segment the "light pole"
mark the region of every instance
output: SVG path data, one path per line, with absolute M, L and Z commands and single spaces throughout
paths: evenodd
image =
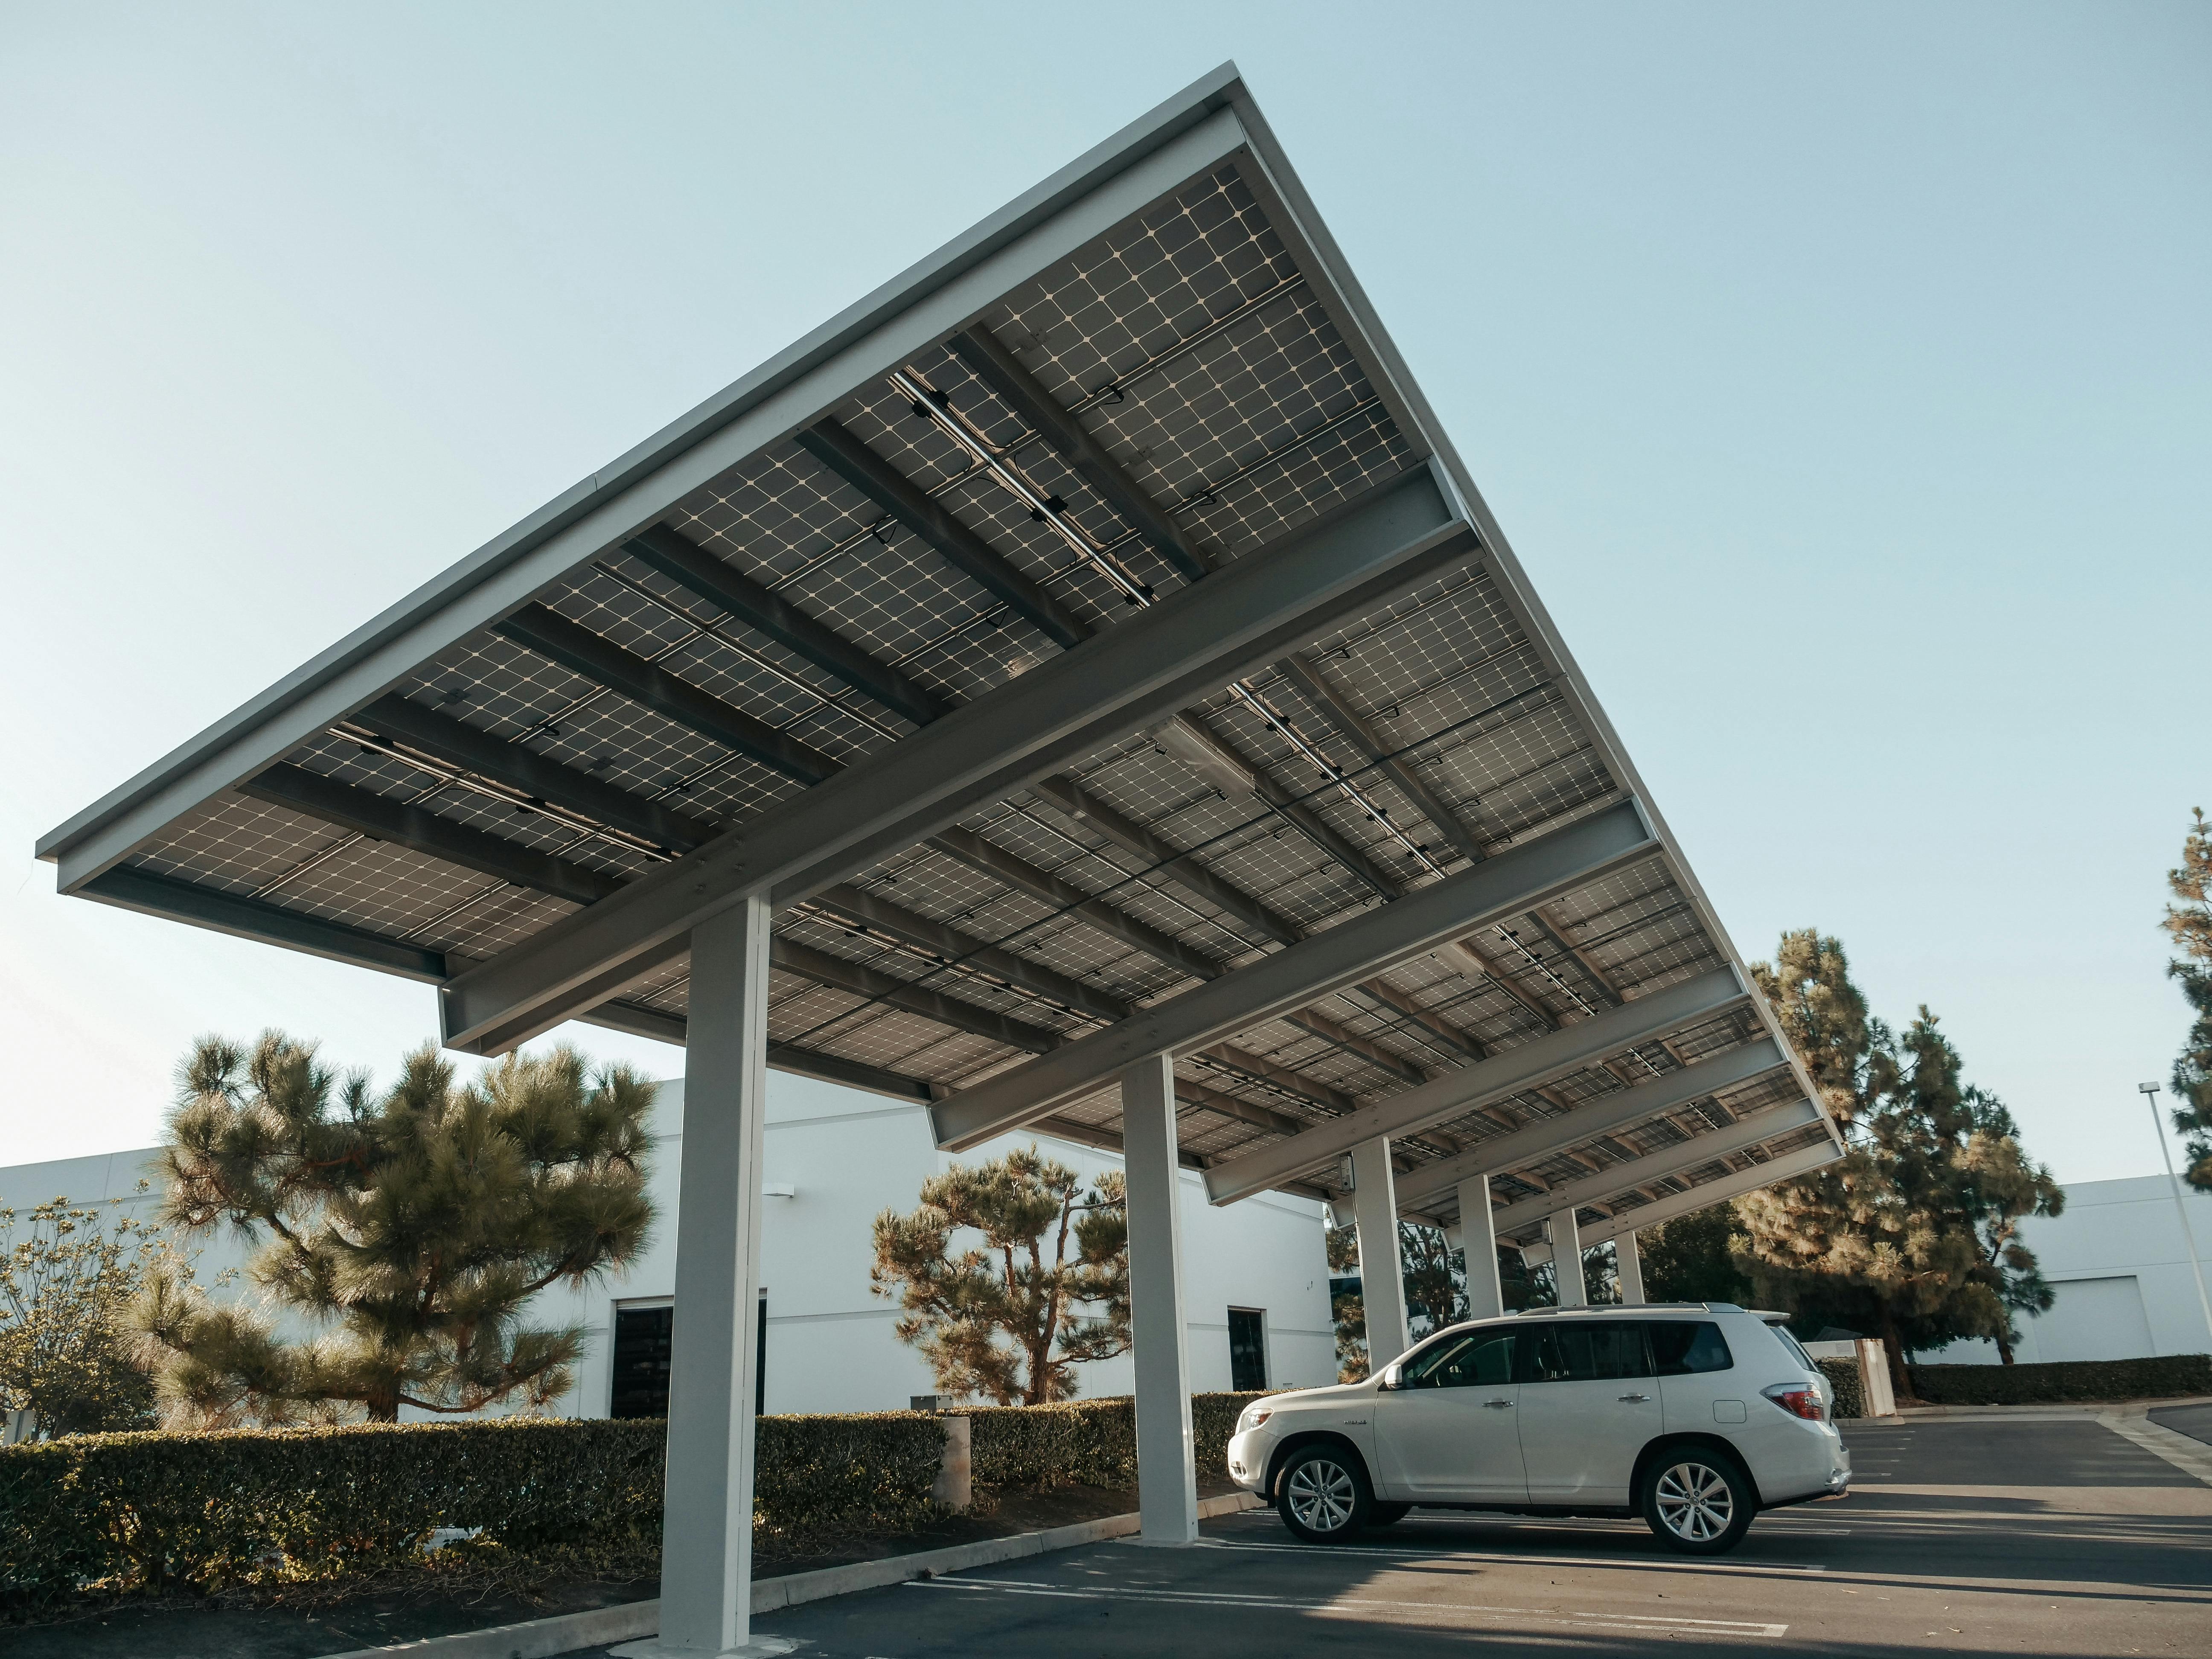
M 2209 1334 L 2212 1334 L 2212 1297 L 2208 1297 L 2203 1267 L 2199 1261 L 2179 1180 L 2175 1172 L 2155 1102 L 2160 1085 L 2155 1082 L 2146 1082 L 2138 1085 L 2151 1110 L 2163 1161 L 2168 1176 Z

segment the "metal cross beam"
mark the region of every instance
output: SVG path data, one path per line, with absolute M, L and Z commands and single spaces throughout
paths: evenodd
M 1626 1237 L 1642 1229 L 1814 1171 L 1843 1158 L 1843 1148 L 1831 1139 L 1780 1156 L 1728 1177 L 1697 1185 L 1683 1193 L 1664 1196 L 1651 1203 L 1621 1211 L 1582 1233 L 1580 1242 L 1584 1249 Z M 1551 1260 L 1548 1247 L 1534 1246 L 1523 1249 L 1524 1259 L 1532 1267 Z
M 1426 468 L 1415 470 L 1304 527 L 1267 552 L 1243 559 L 971 702 L 771 811 L 448 981 L 441 994 L 446 1043 L 463 1050 L 498 1054 L 614 994 L 641 974 L 642 963 L 700 920 L 763 891 L 785 904 L 849 877 L 1078 757 L 1153 724 L 1348 617 L 1367 612 L 1480 550 Z
M 1501 1170 L 1704 1098 L 1716 1091 L 1743 1083 L 1785 1064 L 1784 1057 L 1770 1040 L 1762 1038 L 1630 1088 L 1625 1088 L 1585 1101 L 1557 1116 L 1537 1119 L 1518 1129 L 1477 1144 L 1458 1157 L 1431 1162 L 1407 1174 L 1396 1186 L 1401 1205 L 1417 1209 L 1452 1192 L 1461 1182 Z
M 623 545 L 626 552 L 890 709 L 920 726 L 927 724 L 950 710 L 947 702 L 893 665 L 878 660 L 795 605 L 665 525 L 645 529 Z
M 1626 1048 L 1742 1004 L 1748 994 L 1731 969 L 1722 969 L 1661 989 L 1627 1005 L 1525 1042 L 1479 1064 L 1455 1071 L 1295 1137 L 1225 1162 L 1207 1171 L 1208 1199 L 1218 1205 L 1249 1195 L 1342 1154 L 1376 1135 L 1402 1136 L 1568 1075 Z M 1523 848 L 1485 861 L 1452 880 L 1465 881 L 1530 849 Z M 1556 832 L 1531 848 L 1564 838 L 1571 830 Z
M 423 806 L 357 787 L 289 763 L 279 763 L 241 786 L 240 793 L 301 812 L 340 828 L 408 848 L 465 868 L 588 906 L 623 888 L 623 879 L 441 816 Z
M 978 585 L 1015 610 L 1059 645 L 1072 648 L 1090 636 L 1091 630 L 1047 590 L 1019 572 L 944 504 L 926 493 L 834 419 L 825 418 L 797 435 L 797 442 L 817 459 L 891 515 Z
M 586 773 L 394 693 L 382 697 L 350 717 L 348 723 L 459 769 L 483 776 L 606 826 L 638 836 L 672 852 L 685 852 L 714 838 L 715 829 Z
M 1495 916 L 1506 915 L 1657 850 L 1642 814 L 1632 802 L 1626 802 L 1312 937 L 957 1094 L 933 1109 L 933 1127 L 939 1146 L 959 1151 L 1094 1091 L 1140 1058 L 1197 1049 L 1369 976 Z M 1298 1146 L 1337 1127 L 1334 1122 L 1283 1144 Z M 1297 1160 L 1292 1174 L 1348 1146 Z M 1203 592 L 1221 578 L 1216 577 L 1190 591 Z M 1431 1083 L 1407 1091 L 1415 1097 L 1437 1085 Z
M 1208 564 L 1177 526 L 1126 473 L 1076 417 L 1034 380 L 1028 371 L 987 327 L 979 325 L 953 336 L 947 344 L 952 352 L 1069 464 L 1114 510 L 1187 580 L 1194 581 L 1207 574 Z
M 1493 1231 L 1509 1234 L 1561 1210 L 1601 1203 L 1633 1191 L 1634 1188 L 1709 1164 L 1726 1154 L 1761 1144 L 1793 1130 L 1822 1121 L 1817 1108 L 1809 1101 L 1800 1101 L 1747 1115 L 1735 1124 L 1558 1186 L 1547 1194 L 1493 1211 Z

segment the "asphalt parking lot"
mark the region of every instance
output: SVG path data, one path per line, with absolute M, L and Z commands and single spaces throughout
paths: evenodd
M 2212 1654 L 2212 1487 L 2096 1424 L 2074 1420 L 1940 1421 L 1850 1429 L 1856 1483 L 1850 1497 L 1763 1516 L 1738 1551 L 1713 1563 L 1666 1554 L 1640 1522 L 1541 1521 L 1419 1514 L 1356 1545 L 1322 1549 L 1295 1544 L 1269 1511 L 1207 1522 L 1201 1547 L 1170 1551 L 1115 1542 L 841 1598 L 762 1617 L 755 1632 L 797 1638 L 801 1654 L 856 1659 L 985 1654 L 999 1659 L 1164 1653 L 1224 1656 L 1462 1653 L 1471 1640 L 1553 1653 L 1734 1652 L 1776 1648 L 1811 1654 L 1867 1655 L 1922 1650 L 2040 1655 Z

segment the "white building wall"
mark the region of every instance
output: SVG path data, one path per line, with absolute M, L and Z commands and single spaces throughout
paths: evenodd
M 2025 1364 L 2212 1352 L 2212 1331 L 2208 1329 L 2170 1183 L 2162 1175 L 2069 1185 L 2060 1216 L 2025 1219 L 2020 1232 L 2057 1294 L 2053 1309 L 2039 1317 L 2021 1319 L 2015 1358 Z M 2184 1201 L 2199 1254 L 2212 1254 L 2212 1196 L 2184 1185 Z M 2000 1359 L 1994 1344 L 1979 1340 L 1956 1342 L 1918 1358 L 1924 1363 L 1996 1364 Z
M 1031 1141 L 1090 1180 L 1120 1164 L 1113 1155 L 1039 1134 L 1005 1136 L 956 1159 L 933 1146 L 925 1108 L 809 1079 L 772 1072 L 763 1179 L 766 1189 L 791 1188 L 763 1206 L 762 1279 L 769 1303 L 764 1405 L 771 1413 L 898 1409 L 936 1386 L 919 1353 L 895 1338 L 896 1304 L 871 1293 L 872 1219 L 884 1208 L 914 1209 L 924 1179 L 956 1161 L 978 1163 Z M 1321 1205 L 1273 1193 L 1219 1210 L 1208 1205 L 1195 1172 L 1182 1176 L 1185 1275 L 1193 1388 L 1203 1391 L 1231 1387 L 1227 1312 L 1233 1306 L 1262 1312 L 1272 1387 L 1333 1383 L 1335 1369 Z M 665 1302 L 672 1291 L 684 1084 L 663 1083 L 653 1109 L 656 1150 L 650 1182 L 659 1215 L 652 1241 L 629 1268 L 577 1292 L 556 1286 L 540 1295 L 531 1316 L 547 1324 L 574 1322 L 590 1334 L 576 1386 L 559 1407 L 565 1416 L 603 1416 L 609 1408 L 613 1313 L 621 1304 Z M 153 1151 L 0 1169 L 0 1205 L 21 1209 L 61 1194 L 80 1202 L 121 1196 L 128 1211 L 149 1214 L 160 1194 Z M 1126 1356 L 1080 1367 L 1081 1394 L 1092 1398 L 1130 1392 L 1133 1376 Z M 242 1243 L 220 1231 L 201 1244 L 197 1267 L 203 1284 L 246 1259 Z M 142 1177 L 155 1189 L 135 1194 Z

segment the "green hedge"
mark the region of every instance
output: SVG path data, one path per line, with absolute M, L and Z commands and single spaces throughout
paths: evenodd
M 1856 1359 L 1823 1357 L 1815 1362 L 1832 1388 L 1832 1419 L 1838 1420 L 1864 1418 L 1867 1413 L 1861 1371 Z
M 40 1602 L 88 1588 L 124 1590 L 349 1576 L 414 1559 L 433 1528 L 477 1528 L 488 1540 L 517 1549 L 574 1543 L 657 1542 L 661 1520 L 665 1425 L 658 1420 L 514 1420 L 190 1434 L 145 1433 L 78 1437 L 0 1449 L 0 1600 Z M 863 1527 L 896 1532 L 927 1517 L 944 1443 L 943 1426 L 926 1415 L 898 1413 L 759 1419 L 755 1540 L 767 1552 L 793 1553 L 824 1536 Z
M 665 1425 L 659 1420 L 519 1420 L 333 1428 L 88 1436 L 0 1449 L 0 1601 L 39 1604 L 91 1589 L 117 1592 L 347 1577 L 415 1560 L 434 1528 L 479 1528 L 485 1540 L 518 1550 L 577 1544 L 657 1546 L 661 1520 Z M 757 1420 L 755 1544 L 766 1555 L 801 1553 L 842 1534 L 907 1531 L 931 1518 L 945 1431 L 929 1413 L 765 1417 Z M 1133 1401 L 1119 1398 L 1036 1407 L 973 1409 L 972 1478 L 983 1487 L 1128 1486 L 1136 1480 Z M 1256 1394 L 1195 1395 L 1192 1416 L 1200 1474 L 1219 1475 L 1237 1417 Z
M 976 1485 L 992 1487 L 1047 1487 L 1073 1483 L 1124 1488 L 1136 1480 L 1133 1403 L 1123 1396 L 1042 1406 L 965 1408 L 971 1421 L 971 1471 Z M 1202 1479 L 1224 1474 L 1228 1441 L 1243 1407 L 1267 1392 L 1194 1394 L 1192 1401 L 1195 1465 Z
M 1978 1405 L 2101 1401 L 2212 1394 L 2212 1356 L 2197 1354 L 2125 1360 L 1991 1365 L 1942 1364 L 1912 1365 L 1908 1370 L 1914 1394 L 1922 1401 L 1931 1404 Z

